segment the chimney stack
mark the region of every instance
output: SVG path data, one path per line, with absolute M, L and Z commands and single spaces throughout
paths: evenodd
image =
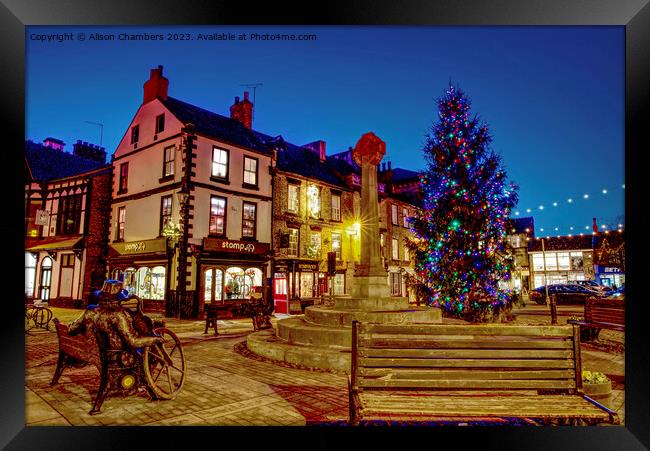
M 593 219 L 592 231 L 597 233 L 598 232 L 598 228 L 595 216 Z
M 245 91 L 243 100 L 241 102 L 238 96 L 235 97 L 235 102 L 230 108 L 230 117 L 234 119 L 243 124 L 246 128 L 251 129 L 252 127 L 252 121 L 253 103 L 249 101 L 249 95 L 248 91 Z
M 85 142 L 80 141 L 82 140 L 78 140 L 73 146 L 73 154 L 77 156 L 97 161 L 105 165 L 106 159 L 106 153 L 105 148 Z
M 144 93 L 143 104 L 151 101 L 157 98 L 164 100 L 166 100 L 168 96 L 168 90 L 169 80 L 163 76 L 163 66 L 159 65 L 157 69 L 151 69 L 150 74 L 150 79 L 144 83 Z
M 43 142 L 44 147 L 50 148 L 55 150 L 64 151 L 65 143 L 62 141 L 58 139 L 50 137 L 45 138 Z

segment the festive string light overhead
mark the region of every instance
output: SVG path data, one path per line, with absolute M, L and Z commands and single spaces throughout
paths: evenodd
M 604 188 L 600 190 L 600 193 L 604 195 L 608 194 L 613 191 L 619 188 L 613 187 L 608 188 Z M 592 196 L 588 193 L 584 193 L 581 197 L 586 200 L 590 199 Z M 572 197 L 568 197 L 566 201 L 567 204 L 573 204 L 575 199 Z M 541 211 L 545 210 L 544 206 L 544 202 L 538 205 L 537 209 Z M 550 204 L 554 207 L 558 207 L 562 205 L 559 202 L 555 201 Z M 517 209 L 514 213 L 515 216 L 519 216 L 522 209 Z M 525 208 L 525 213 L 531 213 L 533 209 L 531 208 Z M 625 189 L 625 184 L 622 184 L 620 189 Z

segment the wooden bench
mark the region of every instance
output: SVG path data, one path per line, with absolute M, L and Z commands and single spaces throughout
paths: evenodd
M 568 320 L 569 323 L 577 325 L 581 327 L 583 340 L 587 341 L 596 340 L 601 329 L 607 329 L 625 332 L 625 299 L 589 298 L 585 300 L 584 314 L 585 320 Z
M 64 369 L 70 367 L 83 367 L 90 364 L 96 367 L 100 376 L 99 387 L 89 414 L 93 415 L 99 413 L 105 398 L 110 390 L 117 388 L 126 393 L 133 392 L 137 388 L 137 365 L 135 359 L 128 358 L 123 350 L 112 350 L 101 344 L 105 342 L 104 338 L 95 330 L 88 330 L 75 336 L 70 336 L 68 326 L 60 322 L 57 318 L 53 318 L 59 343 L 59 355 L 56 369 L 50 385 L 56 385 Z M 131 388 L 120 387 L 118 381 L 123 375 L 130 375 L 136 382 Z
M 350 422 L 354 424 L 371 419 L 414 422 L 444 422 L 465 423 L 471 420 L 502 422 L 514 419 L 535 424 L 575 425 L 607 423 L 620 424 L 617 414 L 582 393 L 579 326 L 443 325 L 386 325 L 352 321 L 352 338 L 351 373 L 348 380 L 349 388 Z

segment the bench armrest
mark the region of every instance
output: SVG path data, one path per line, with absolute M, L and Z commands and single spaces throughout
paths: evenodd
M 347 377 L 349 400 L 349 420 L 351 424 L 356 425 L 360 419 L 359 417 L 360 401 L 358 397 L 358 394 L 355 388 L 352 384 L 351 376 L 349 374 Z
M 620 424 L 620 419 L 617 413 L 614 411 L 601 404 L 595 400 L 584 394 L 582 394 L 582 397 L 586 400 L 602 410 L 608 413 L 610 417 L 610 421 L 614 424 Z

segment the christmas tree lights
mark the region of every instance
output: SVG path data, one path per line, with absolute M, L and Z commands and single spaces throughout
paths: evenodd
M 430 304 L 442 308 L 446 314 L 474 321 L 487 321 L 510 305 L 510 293 L 499 289 L 498 283 L 509 279 L 510 263 L 505 253 L 506 226 L 511 210 L 517 203 L 517 186 L 506 181 L 506 174 L 501 165 L 500 157 L 489 149 L 491 138 L 486 124 L 470 114 L 470 100 L 456 87 L 450 85 L 445 95 L 438 100 L 438 121 L 432 126 L 423 149 L 428 167 L 422 178 L 423 208 L 411 221 L 417 238 L 407 244 L 415 256 L 416 269 L 420 279 L 426 286 Z

